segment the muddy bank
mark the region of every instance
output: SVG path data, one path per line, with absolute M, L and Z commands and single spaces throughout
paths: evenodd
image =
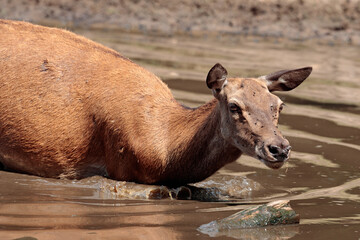
M 189 0 L 183 0 L 171 2 L 165 0 L 149 1 L 142 0 L 122 1 L 98 1 L 94 0 L 84 1 L 63 0 L 59 1 L 45 0 L 13 1 L 0 0 L 0 18 L 23 20 L 49 25 L 68 27 L 92 27 L 118 29 L 123 31 L 147 33 L 165 35 L 181 34 L 194 35 L 206 35 L 211 34 L 217 36 L 224 34 L 234 35 L 252 35 L 266 37 L 286 38 L 294 40 L 306 40 L 315 39 L 330 43 L 342 42 L 356 45 L 360 44 L 360 0 L 321 0 L 317 1 L 305 0 L 273 0 L 263 1 L 239 0 L 227 1 L 215 0 L 211 1 Z

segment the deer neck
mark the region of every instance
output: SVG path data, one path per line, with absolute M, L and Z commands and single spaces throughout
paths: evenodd
M 229 143 L 222 137 L 220 127 L 221 120 L 220 113 L 220 105 L 216 99 L 196 109 L 185 109 L 179 114 L 175 114 L 172 119 L 172 138 L 167 167 L 165 169 L 167 181 L 177 181 L 173 184 L 181 184 L 180 180 L 188 183 L 200 181 L 208 177 L 226 164 L 236 160 L 242 152 Z

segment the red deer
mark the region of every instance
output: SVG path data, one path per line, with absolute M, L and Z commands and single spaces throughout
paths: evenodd
M 206 83 L 214 96 L 213 100 L 195 109 L 187 108 L 177 102 L 166 85 L 156 76 L 115 51 L 87 39 L 64 30 L 39 26 L 23 22 L 0 20 L 0 161 L 4 169 L 46 177 L 57 178 L 79 179 L 94 175 L 100 175 L 119 180 L 151 184 L 181 185 L 200 181 L 208 177 L 226 164 L 235 161 L 243 153 L 259 159 L 272 169 L 280 168 L 289 157 L 290 145 L 277 128 L 278 116 L 283 104 L 281 100 L 270 92 L 278 90 L 288 91 L 302 83 L 311 74 L 311 67 L 276 72 L 259 78 L 228 78 L 226 69 L 217 63 L 208 73 Z

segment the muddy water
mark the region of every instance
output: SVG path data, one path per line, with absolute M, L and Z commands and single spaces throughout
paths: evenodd
M 193 107 L 198 106 L 212 98 L 204 80 L 210 67 L 217 62 L 222 63 L 232 76 L 258 76 L 285 68 L 314 66 L 313 75 L 301 86 L 292 92 L 278 94 L 287 104 L 280 118 L 280 127 L 293 145 L 292 159 L 280 170 L 270 170 L 255 159 L 244 157 L 218 171 L 215 175 L 196 186 L 207 189 L 197 200 L 172 200 L 166 189 L 156 190 L 149 186 L 117 182 L 99 177 L 94 177 L 78 181 L 53 180 L 0 171 L 0 239 L 209 239 L 208 235 L 197 230 L 199 226 L 219 218 L 225 217 L 252 205 L 279 199 L 290 199 L 292 207 L 301 217 L 300 225 L 241 230 L 209 234 L 220 239 L 360 239 L 360 62 L 360 49 L 356 46 L 338 46 L 322 44 L 317 42 L 297 43 L 278 40 L 261 40 L 253 38 L 236 38 L 232 37 L 216 38 L 153 37 L 112 32 L 86 31 L 77 32 L 113 48 L 160 76 L 171 88 L 176 98 L 184 104 Z M 152 198 L 164 198 L 160 200 L 148 199 L 149 193 Z

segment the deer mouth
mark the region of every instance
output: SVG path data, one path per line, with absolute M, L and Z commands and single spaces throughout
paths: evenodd
M 277 160 L 271 161 L 263 158 L 259 156 L 257 156 L 258 159 L 268 167 L 272 169 L 278 169 L 282 167 L 287 159 L 285 161 L 281 161 Z

